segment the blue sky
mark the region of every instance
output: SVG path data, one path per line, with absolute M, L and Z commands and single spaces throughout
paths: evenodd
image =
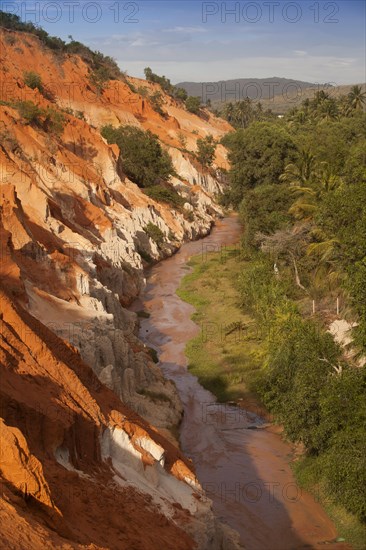
M 23 19 L 38 23 L 51 34 L 67 39 L 68 35 L 115 58 L 122 69 L 134 76 L 143 76 L 144 67 L 149 66 L 157 73 L 166 75 L 175 83 L 181 81 L 211 81 L 235 78 L 261 78 L 277 76 L 297 79 L 318 83 L 346 84 L 365 81 L 365 2 L 361 0 L 319 1 L 298 0 L 294 3 L 283 0 L 208 2 L 196 0 L 148 0 L 124 1 L 108 0 L 93 2 L 88 0 L 24 1 L 1 0 L 1 9 L 17 13 Z

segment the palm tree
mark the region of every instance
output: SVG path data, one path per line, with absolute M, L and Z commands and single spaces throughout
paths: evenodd
M 334 238 L 326 240 L 325 235 L 322 235 L 323 241 L 312 243 L 308 246 L 307 251 L 308 256 L 317 258 L 318 264 L 315 270 L 315 274 L 314 281 L 317 286 L 321 286 L 324 281 L 328 281 L 329 289 L 340 284 L 341 274 L 339 270 L 340 261 L 340 243 L 338 239 Z
M 299 220 L 310 220 L 313 216 L 316 209 L 315 201 L 316 199 L 316 190 L 314 190 L 314 182 L 316 175 L 316 160 L 314 155 L 308 150 L 302 150 L 299 154 L 297 161 L 286 166 L 284 172 L 280 177 L 280 181 L 288 183 L 296 199 L 288 212 Z
M 362 87 L 358 85 L 356 85 L 351 88 L 351 90 L 348 95 L 349 102 L 353 109 L 357 109 L 358 110 L 363 108 L 363 106 L 366 102 L 366 93 L 362 91 Z
M 284 173 L 280 177 L 280 181 L 288 183 L 291 187 L 295 187 L 304 188 L 309 186 L 312 180 L 315 173 L 315 156 L 308 150 L 301 150 L 299 154 L 298 159 L 296 163 L 291 163 L 286 166 Z
M 229 123 L 233 122 L 234 116 L 234 104 L 231 102 L 227 103 L 226 103 L 224 107 L 224 116 Z
M 352 107 L 348 96 L 341 96 L 338 101 L 338 109 L 341 116 L 345 117 L 349 117 L 352 110 Z
M 316 174 L 316 179 L 319 186 L 318 196 L 321 197 L 323 194 L 333 190 L 341 186 L 343 182 L 341 178 L 333 172 L 331 166 L 326 162 L 321 162 L 318 170 Z
M 330 99 L 330 95 L 326 92 L 323 90 L 319 90 L 321 91 L 316 92 L 314 98 L 316 103 L 320 104 L 321 103 L 325 101 Z
M 235 108 L 235 116 L 237 123 L 241 128 L 246 128 L 252 117 L 252 110 L 251 101 L 249 98 L 245 98 L 245 99 L 236 103 Z
M 336 119 L 338 116 L 338 108 L 336 103 L 334 99 L 328 99 L 326 100 L 325 100 L 319 105 L 318 112 L 320 118 L 327 121 Z

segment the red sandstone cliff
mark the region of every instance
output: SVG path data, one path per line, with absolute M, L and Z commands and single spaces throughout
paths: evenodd
M 136 334 L 136 316 L 124 308 L 137 295 L 143 283 L 142 249 L 156 260 L 172 253 L 184 240 L 207 234 L 219 209 L 211 196 L 221 188 L 213 173 L 202 172 L 194 160 L 197 138 L 210 134 L 218 139 L 231 128 L 224 122 L 206 113 L 206 121 L 190 113 L 168 96 L 163 95 L 165 118 L 155 111 L 150 100 L 133 91 L 139 86 L 152 89 L 157 86 L 135 79 L 111 81 L 101 94 L 90 85 L 88 65 L 78 56 L 51 52 L 36 36 L 2 29 L 0 33 L 1 66 L 0 70 L 1 270 L 0 415 L 1 547 L 17 549 L 73 548 L 128 549 L 145 549 L 236 548 L 218 526 L 188 462 L 163 434 L 179 423 L 182 411 L 176 389 L 164 379 Z M 195 209 L 191 218 L 149 198 L 121 173 L 118 147 L 108 145 L 99 132 L 101 125 L 132 124 L 154 132 L 172 157 L 178 175 L 172 182 L 183 196 L 194 197 Z M 26 100 L 61 113 L 65 121 L 61 132 L 56 135 L 41 126 L 27 124 L 15 106 L 17 102 Z M 160 250 L 143 230 L 150 221 L 166 234 L 166 246 Z M 24 85 L 24 72 L 31 70 L 39 74 L 48 91 L 47 95 Z M 218 145 L 216 167 L 226 167 L 225 149 Z M 148 389 L 165 397 L 162 401 L 151 400 L 143 390 Z M 185 152 L 180 148 L 184 138 Z

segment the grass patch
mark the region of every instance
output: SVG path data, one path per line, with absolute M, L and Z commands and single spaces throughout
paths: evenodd
M 219 252 L 193 257 L 188 263 L 194 270 L 185 276 L 177 293 L 184 300 L 197 308 L 192 318 L 200 327 L 200 333 L 186 345 L 186 351 L 190 370 L 199 380 L 202 385 L 213 393 L 220 402 L 234 401 L 241 397 L 253 395 L 253 384 L 261 364 L 262 350 L 262 343 L 257 337 L 257 332 L 252 319 L 241 310 L 236 281 L 245 264 L 228 251 L 223 254 Z
M 225 253 L 214 253 L 197 256 L 188 261 L 192 271 L 184 277 L 177 292 L 181 298 L 197 308 L 192 318 L 200 327 L 200 333 L 186 345 L 189 370 L 197 377 L 202 385 L 213 393 L 220 402 L 236 401 L 240 398 L 249 401 L 259 402 L 255 389 L 261 379 L 262 366 L 267 356 L 266 332 L 258 329 L 258 324 L 243 311 L 238 280 L 253 264 L 225 251 Z M 346 540 L 356 550 L 365 550 L 365 525 L 339 503 L 339 499 L 331 496 L 331 492 L 322 469 L 322 463 L 318 463 L 319 457 L 305 457 L 293 464 L 295 477 L 300 486 L 313 494 L 334 522 L 340 537 Z
M 307 457 L 293 464 L 294 473 L 300 486 L 313 494 L 316 499 L 321 505 L 334 522 L 340 537 L 350 544 L 354 550 L 365 550 L 366 530 L 365 525 L 343 507 L 330 497 L 324 482 L 319 475 L 319 469 L 316 457 Z

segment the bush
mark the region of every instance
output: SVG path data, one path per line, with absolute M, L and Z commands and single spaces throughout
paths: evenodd
M 15 45 L 17 42 L 17 38 L 11 34 L 7 34 L 6 36 L 5 34 L 5 39 L 4 39 L 7 44 L 11 45 Z
M 43 111 L 44 118 L 44 127 L 46 131 L 57 134 L 62 134 L 65 122 L 65 118 L 62 113 L 52 108 L 48 108 Z
M 255 236 L 259 231 L 266 234 L 270 234 L 284 227 L 290 223 L 292 218 L 288 213 L 288 211 L 293 202 L 293 197 L 290 192 L 287 185 L 264 185 L 247 191 L 240 205 L 240 216 L 243 226 L 244 236 L 244 243 L 246 247 L 253 247 Z
M 188 94 L 184 88 L 178 88 L 176 87 L 174 91 L 174 98 L 180 101 L 181 101 L 185 102 L 188 97 Z
M 34 89 L 38 89 L 40 93 L 43 93 L 44 89 L 42 82 L 41 76 L 38 74 L 32 71 L 28 72 L 24 72 L 24 83 L 30 88 L 34 90 Z
M 144 193 L 157 202 L 161 202 L 169 204 L 178 210 L 182 208 L 185 201 L 173 188 L 168 188 L 161 185 L 155 185 L 145 189 Z
M 145 76 L 147 81 L 159 84 L 163 91 L 172 97 L 180 101 L 185 101 L 187 98 L 187 92 L 182 88 L 177 88 L 176 86 L 172 85 L 170 80 L 164 76 L 160 76 L 154 73 L 153 72 L 150 67 L 144 69 Z
M 176 87 L 172 85 L 169 79 L 164 76 L 160 76 L 152 72 L 151 68 L 149 67 L 148 67 L 144 69 L 145 77 L 147 81 L 159 84 L 164 91 L 170 95 L 172 95 Z
M 174 168 L 170 157 L 168 153 L 162 149 L 157 137 L 149 131 L 146 132 L 135 127 L 129 126 L 114 128 L 111 126 L 105 126 L 101 131 L 103 137 L 110 143 L 116 143 L 120 149 L 120 156 L 124 171 L 131 180 L 141 187 L 146 187 L 158 184 L 162 180 L 166 181 L 174 172 Z
M 13 105 L 18 111 L 21 117 L 26 120 L 30 124 L 35 124 L 43 128 L 47 132 L 58 134 L 62 133 L 66 119 L 62 113 L 52 108 L 48 107 L 45 110 L 39 107 L 30 101 L 21 101 Z
M 318 453 L 321 449 L 319 443 L 319 426 L 321 422 L 321 409 L 320 396 L 333 371 L 332 365 L 337 365 L 340 356 L 340 352 L 331 335 L 322 331 L 314 322 L 302 319 L 299 314 L 292 312 L 286 313 L 282 310 L 278 312 L 271 325 L 270 338 L 268 349 L 268 355 L 259 390 L 264 402 L 284 426 L 287 436 L 293 441 L 302 442 L 310 453 Z
M 241 202 L 247 190 L 260 185 L 270 185 L 278 183 L 280 175 L 284 172 L 285 167 L 292 158 L 296 150 L 293 140 L 287 130 L 273 123 L 261 122 L 255 122 L 249 128 L 227 135 L 222 141 L 225 146 L 229 148 L 229 160 L 231 164 L 230 177 L 231 188 L 230 195 L 232 203 L 236 206 Z
M 144 230 L 147 235 L 159 246 L 163 244 L 165 239 L 165 236 L 158 226 L 150 222 L 145 226 Z
M 156 92 L 150 96 L 150 102 L 154 110 L 164 117 L 166 114 L 162 107 L 163 103 L 163 97 L 161 93 L 157 91 L 158 92 Z
M 216 145 L 214 139 L 212 135 L 208 135 L 207 137 L 203 138 L 199 138 L 197 141 L 197 145 L 198 149 L 197 152 L 197 159 L 202 166 L 208 167 L 212 166 L 215 156 Z
M 366 448 L 364 433 L 364 428 L 366 421 L 366 401 L 365 397 L 366 367 L 361 368 L 345 368 L 341 374 L 330 376 L 320 392 L 320 419 L 317 431 L 318 440 L 317 447 L 321 451 L 319 455 L 303 461 L 299 466 L 300 479 L 312 478 L 312 483 L 323 482 L 329 495 L 338 503 L 354 514 L 362 521 L 366 521 L 366 502 L 365 493 L 363 489 L 366 484 L 366 470 L 365 466 Z
M 86 121 L 85 115 L 83 111 L 79 111 L 79 110 L 75 112 L 74 116 L 79 119 L 83 121 Z
M 201 99 L 198 97 L 190 96 L 185 100 L 185 105 L 188 111 L 194 114 L 199 115 L 200 113 L 201 103 Z
M 89 78 L 90 82 L 96 89 L 98 95 L 102 94 L 103 90 L 107 87 L 107 84 L 110 79 L 110 75 L 109 71 L 107 67 L 101 66 L 96 69 L 90 73 Z
M 257 259 L 253 259 L 240 276 L 239 281 L 239 292 L 243 309 L 252 313 L 260 322 L 264 328 L 269 326 L 277 311 L 281 309 L 285 311 L 291 308 L 288 296 L 291 291 L 291 284 L 284 275 L 280 278 L 275 277 L 272 262 L 261 256 Z
M 30 124 L 40 124 L 42 115 L 44 110 L 41 109 L 31 101 L 21 101 L 17 103 L 16 102 L 15 107 L 18 111 L 21 117 L 26 120 Z

